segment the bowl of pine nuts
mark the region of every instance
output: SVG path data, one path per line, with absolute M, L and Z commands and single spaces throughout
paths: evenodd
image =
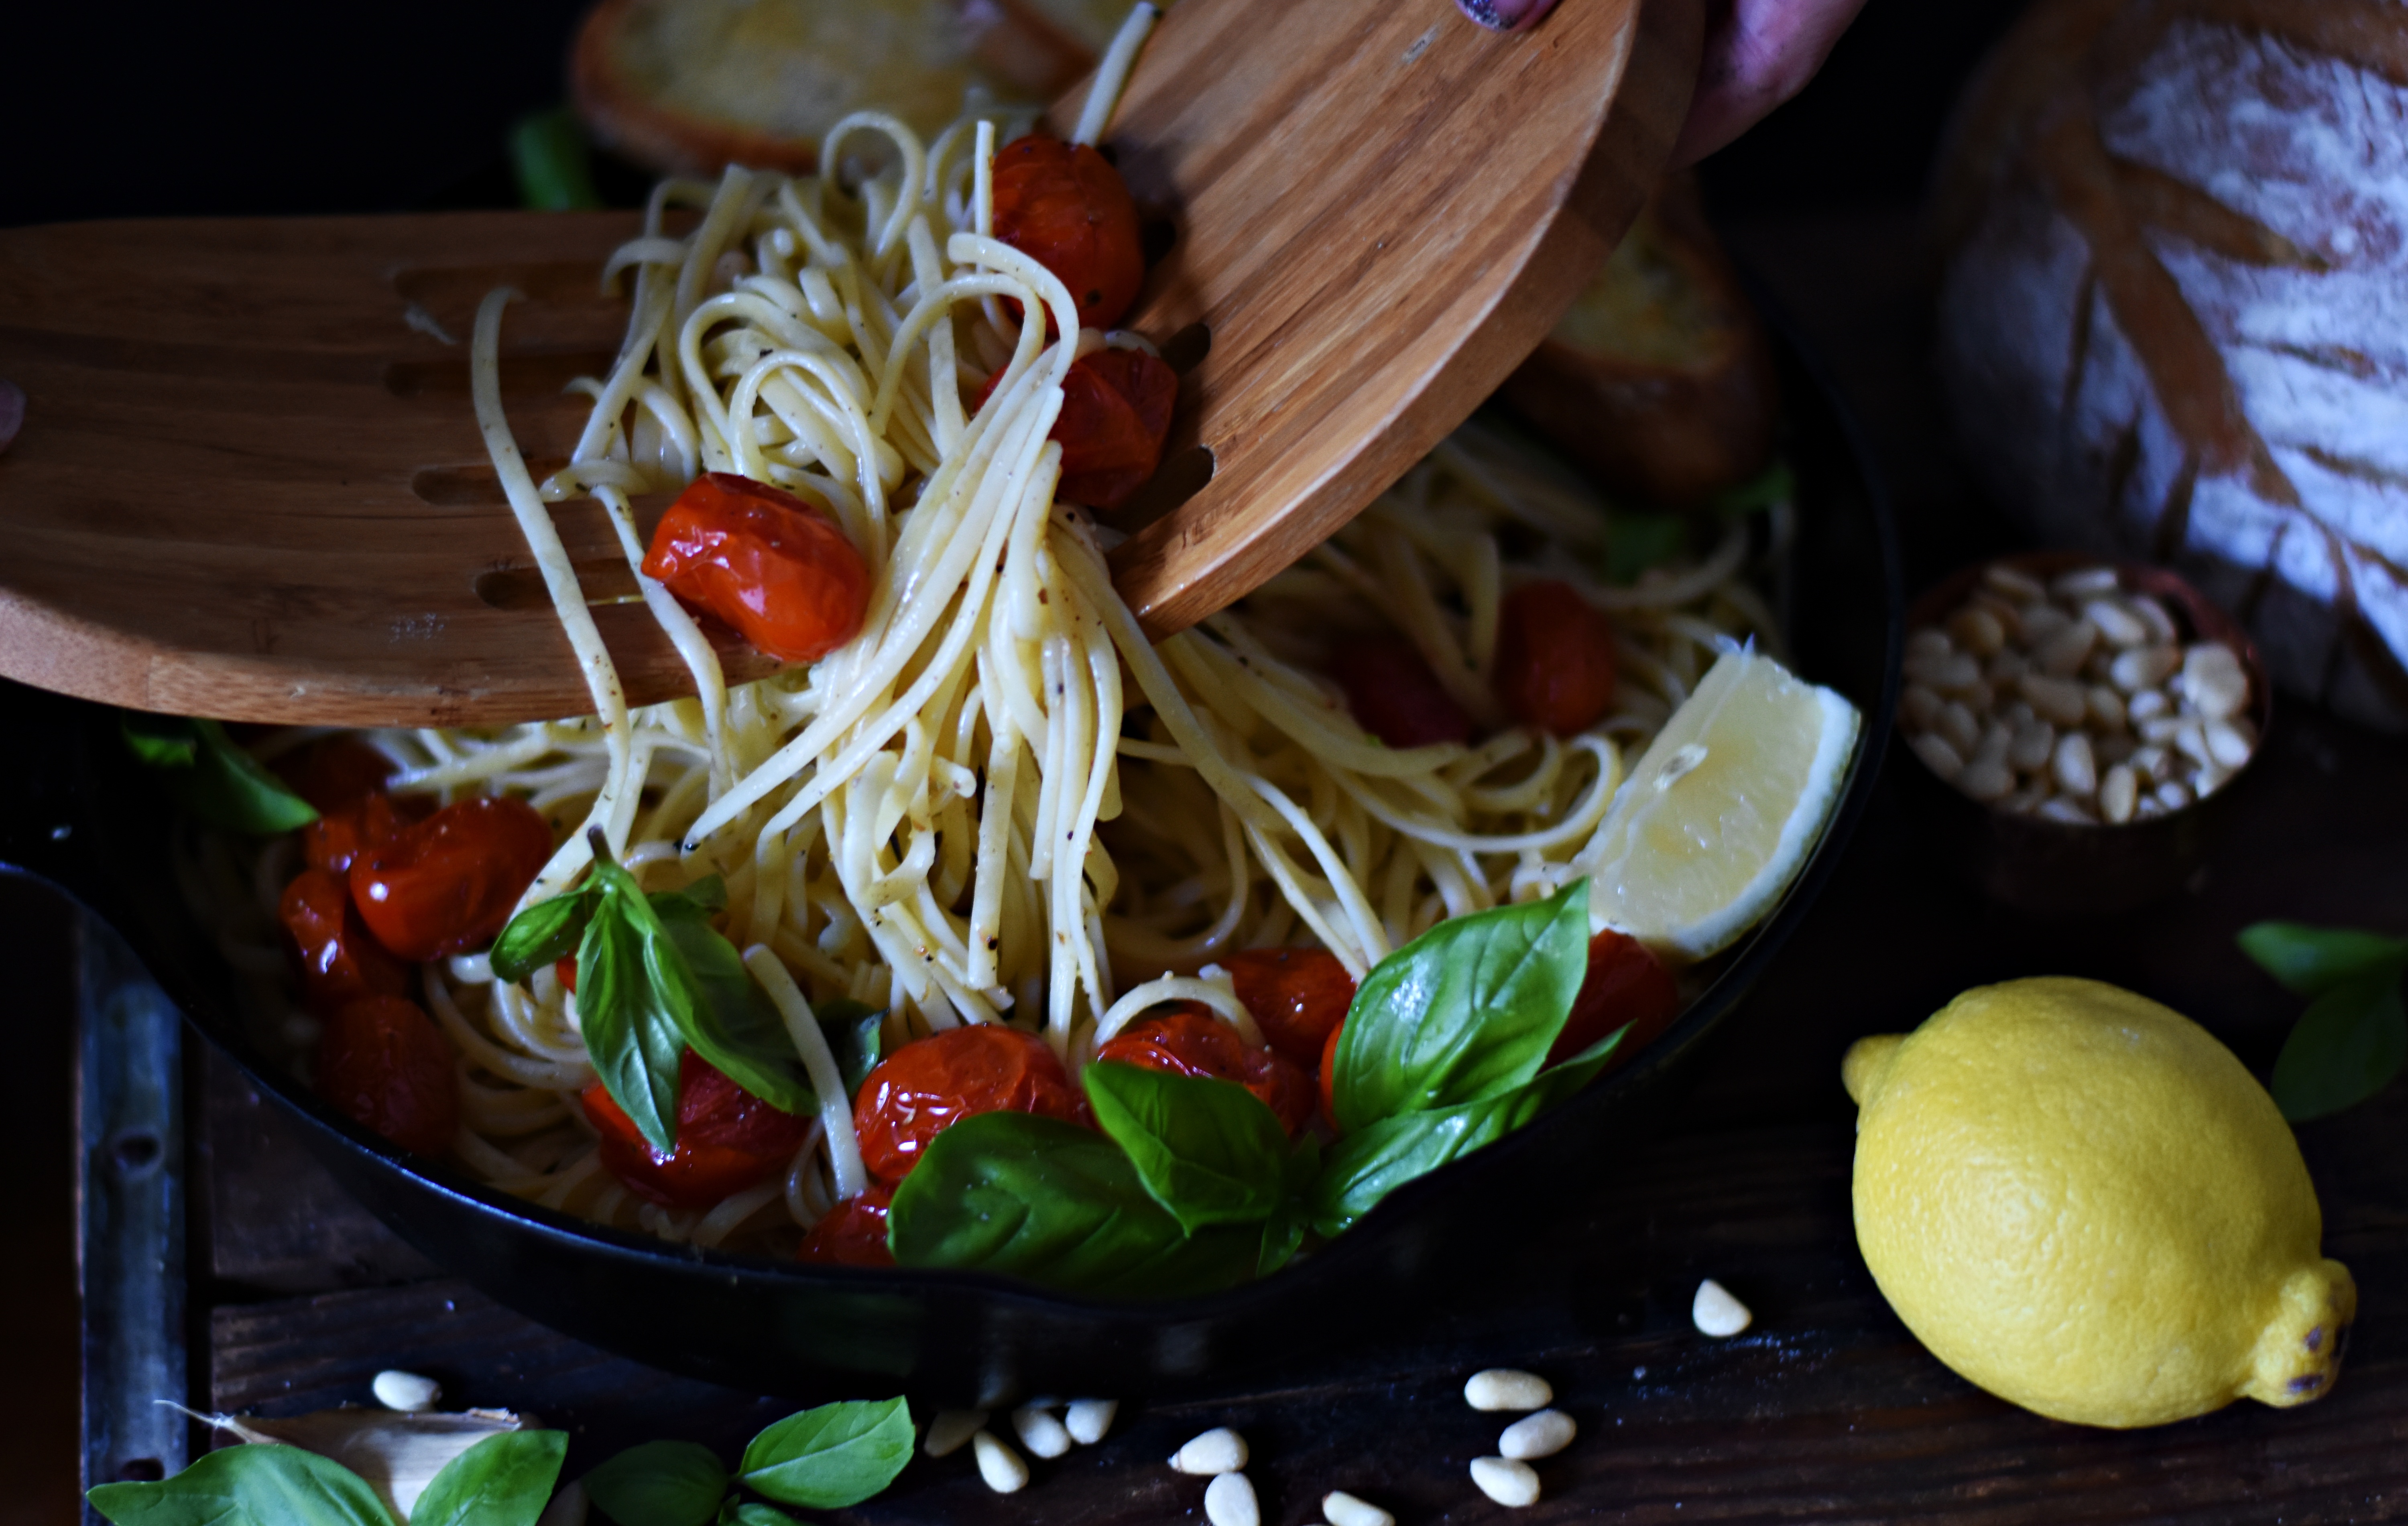
M 2258 654 L 2242 627 L 2178 576 L 2163 568 L 2055 550 L 2011 556 L 1963 570 L 1925 592 L 1909 609 L 1898 732 L 1919 762 L 1910 785 L 1929 828 L 1986 894 L 2030 913 L 2094 914 L 2133 908 L 2178 889 L 2196 872 L 2272 720 L 2272 692 Z

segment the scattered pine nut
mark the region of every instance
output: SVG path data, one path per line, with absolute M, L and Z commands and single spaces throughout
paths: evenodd
M 1527 1416 L 1506 1428 L 1499 1437 L 1498 1452 L 1507 1460 L 1528 1461 L 1551 1456 L 1566 1448 L 1575 1438 L 1577 1428 L 1570 1417 L 1557 1410 L 1545 1409 Z
M 1025 1462 L 1012 1448 L 985 1430 L 980 1429 L 971 1435 L 981 1478 L 991 1490 L 1000 1493 L 1013 1493 L 1025 1487 L 1029 1479 L 1029 1471 Z
M 1330 1491 L 1322 1501 L 1323 1515 L 1327 1526 L 1396 1526 L 1395 1517 L 1387 1511 L 1343 1491 Z
M 1481 1371 L 1468 1379 L 1464 1391 L 1465 1400 L 1473 1409 L 1489 1412 L 1537 1410 L 1552 1404 L 1553 1390 L 1546 1380 L 1533 1374 L 1518 1370 L 1498 1368 Z
M 1964 758 L 1936 732 L 1927 732 L 1912 737 L 1910 744 L 1928 767 L 1943 779 L 1953 782 L 1964 769 Z
M 1081 1399 L 1070 1403 L 1064 1418 L 1065 1427 L 1074 1441 L 1083 1445 L 1094 1445 L 1101 1441 L 1110 1429 L 1116 1416 L 1117 1401 L 1103 1399 Z
M 405 1413 L 418 1413 L 433 1409 L 440 1400 L 441 1390 L 436 1381 L 423 1376 L 405 1371 L 389 1369 L 378 1373 L 372 1380 L 372 1392 L 379 1403 L 391 1410 Z
M 971 1436 L 987 1425 L 987 1411 L 939 1410 L 932 1417 L 923 1448 L 924 1455 L 933 1458 L 948 1456 L 970 1440 Z
M 1701 1281 L 1693 1298 L 1692 1316 L 1694 1325 L 1703 1333 L 1715 1338 L 1726 1338 L 1742 1333 L 1752 1322 L 1752 1312 L 1724 1287 L 1712 1277 Z
M 1205 1491 L 1204 1510 L 1211 1526 L 1260 1526 L 1260 1507 L 1254 1490 L 1243 1472 L 1226 1472 L 1214 1476 Z
M 1538 1474 L 1525 1462 L 1499 1457 L 1474 1458 L 1469 1466 L 1472 1479 L 1481 1491 L 1494 1502 L 1511 1508 L 1526 1507 L 1538 1502 L 1541 1490 Z
M 1222 1427 L 1200 1433 L 1182 1445 L 1169 1460 L 1169 1465 L 1181 1473 L 1195 1476 L 1216 1476 L 1241 1470 L 1248 1462 L 1249 1453 L 1243 1438 L 1232 1429 Z
M 1073 1444 L 1069 1431 L 1047 1409 L 1030 1405 L 1015 1408 L 1010 1415 L 1012 1426 L 1020 1440 L 1030 1453 L 1040 1459 L 1051 1459 L 1066 1454 Z

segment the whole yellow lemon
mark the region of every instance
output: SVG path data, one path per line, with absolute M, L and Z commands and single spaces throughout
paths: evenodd
M 2244 1395 L 2276 1406 L 2310 1402 L 2332 1387 L 2357 1295 L 2346 1268 L 2320 1255 L 2321 1212 L 2293 1135 L 2264 1090 L 2214 1037 L 2171 1009 L 2105 983 L 2036 977 L 1968 991 L 1910 1034 L 1862 1038 L 1845 1055 L 1842 1079 L 1860 1108 L 1852 1194 L 1859 1247 L 1884 1294 L 1915 1336 L 1959 1376 L 2012 1402 L 2057 1419 L 2117 1428 L 2162 1423 L 2208 1412 Z

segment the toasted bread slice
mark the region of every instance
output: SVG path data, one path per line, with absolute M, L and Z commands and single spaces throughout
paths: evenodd
M 1702 213 L 1694 180 L 1684 174 L 1667 177 L 1620 247 L 1550 336 L 1506 381 L 1502 396 L 1612 491 L 1661 505 L 1692 505 L 1758 473 L 1770 458 L 1778 406 L 1777 388 L 1762 326 Z
M 1124 0 L 602 0 L 581 25 L 571 57 L 571 86 L 579 110 L 598 139 L 627 158 L 663 174 L 713 174 L 729 163 L 801 174 L 815 168 L 819 141 L 830 125 L 853 110 L 890 111 L 925 135 L 955 118 L 973 85 L 1001 99 L 1041 104 L 1086 71 L 1128 8 Z

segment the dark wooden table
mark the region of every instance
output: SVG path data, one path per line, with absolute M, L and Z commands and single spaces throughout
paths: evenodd
M 1414 1523 L 1513 1518 L 1470 1486 L 1468 1461 L 1493 1450 L 1501 1418 L 1471 1413 L 1458 1395 L 1470 1370 L 1506 1362 L 1542 1372 L 1583 1431 L 1571 1448 L 1540 1465 L 1547 1497 L 1518 1519 L 1636 1521 L 2366 1521 L 2408 1519 L 2408 1089 L 2299 1133 L 2326 1211 L 2326 1250 L 2352 1267 L 2363 1311 L 2339 1388 L 2322 1403 L 2283 1413 L 2247 1403 L 2191 1422 L 2129 1433 L 2041 1420 L 1968 1387 L 1922 1351 L 1885 1305 L 1855 1249 L 1847 1194 L 1854 1110 L 1838 1084 L 1839 1055 L 1856 1034 L 1910 1028 L 1963 987 L 2030 974 L 2081 974 L 2132 987 L 2195 1017 L 2263 1075 L 2300 1005 L 2239 955 L 2233 932 L 2275 916 L 2408 931 L 2408 746 L 2286 705 L 2229 837 L 2183 895 L 2131 916 L 2065 924 L 2018 919 L 1947 880 L 1885 788 L 1838 877 L 1757 999 L 1728 1025 L 1693 1098 L 1602 1190 L 1535 1234 L 1500 1234 L 1494 1272 L 1370 1342 L 1271 1362 L 1272 1378 L 1178 1404 L 1129 1405 L 1106 1442 L 1050 1462 L 1014 1497 L 986 1492 L 968 1454 L 914 1462 L 888 1496 L 832 1519 L 866 1521 L 1128 1522 L 1200 1516 L 1202 1486 L 1162 1464 L 1181 1439 L 1215 1423 L 1243 1432 L 1268 1523 L 1312 1522 L 1326 1490 L 1350 1489 Z M 571 1432 L 570 1476 L 642 1438 L 692 1437 L 729 1458 L 784 1405 L 651 1371 L 556 1335 L 446 1277 L 365 1217 L 308 1161 L 282 1120 L 220 1061 L 187 1047 L 189 1335 L 151 1371 L 183 1366 L 194 1404 L 280 1415 L 367 1401 L 370 1376 L 395 1364 L 437 1376 L 449 1403 L 530 1410 Z M 1737 228 L 1733 237 L 1824 350 L 1874 436 L 1900 496 L 1913 582 L 2001 541 L 1954 478 L 1922 369 L 1908 229 L 1896 215 L 1838 215 Z M 1687 1314 L 1698 1279 L 1713 1276 L 1756 1311 L 1753 1329 L 1722 1343 L 1697 1334 Z

